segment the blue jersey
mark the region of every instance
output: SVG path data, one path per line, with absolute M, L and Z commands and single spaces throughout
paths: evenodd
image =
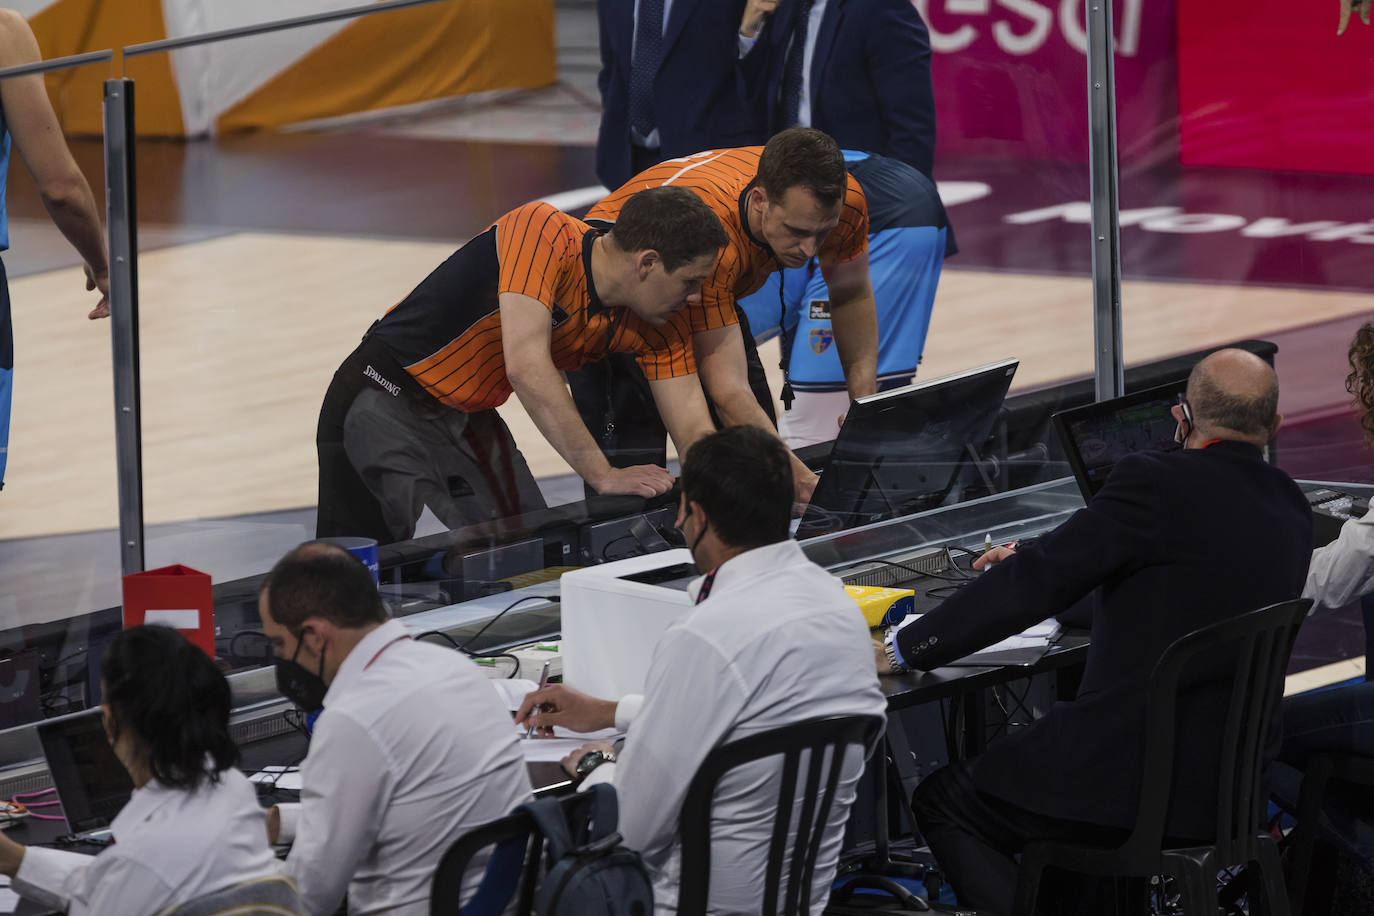
M 944 257 L 956 251 L 946 215 L 933 181 L 915 169 L 897 160 L 846 150 L 846 165 L 864 190 L 870 216 L 869 271 L 875 297 L 879 332 L 878 382 L 908 380 L 914 373 L 922 354 Z M 806 265 L 771 275 L 761 290 L 739 301 L 757 341 L 764 341 L 783 331 L 791 385 L 797 391 L 832 391 L 845 389 L 843 372 L 833 341 L 828 288 L 814 260 Z

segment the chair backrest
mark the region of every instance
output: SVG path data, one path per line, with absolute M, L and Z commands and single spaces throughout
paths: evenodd
M 202 896 L 162 912 L 159 916 L 220 916 L 225 913 L 234 916 L 305 916 L 305 910 L 294 883 L 284 875 L 274 875 L 237 884 Z
M 475 828 L 457 839 L 441 858 L 432 881 L 430 916 L 501 916 L 514 893 L 518 893 L 515 910 L 510 911 L 511 916 L 530 916 L 544 860 L 544 839 L 527 811 L 517 812 Z M 591 802 L 587 796 L 575 794 L 559 800 L 569 824 L 585 824 Z M 469 900 L 463 905 L 461 898 L 465 875 L 478 855 L 491 849 L 481 881 Z
M 1261 783 L 1270 723 L 1281 696 L 1288 661 L 1299 626 L 1312 601 L 1300 599 L 1272 605 L 1204 627 L 1180 638 L 1165 650 L 1151 676 L 1147 700 L 1144 764 L 1137 824 L 1122 850 L 1145 855 L 1162 849 L 1177 754 L 1187 754 L 1190 749 L 1176 747 L 1176 719 L 1185 675 L 1196 673 L 1196 665 L 1232 664 L 1225 719 L 1219 732 L 1220 752 L 1217 779 L 1217 826 L 1215 839 L 1218 860 L 1226 862 L 1252 858 L 1256 838 L 1263 830 L 1261 815 L 1265 796 Z
M 681 863 L 678 916 L 698 916 L 708 911 L 712 805 L 718 784 L 728 771 L 752 762 L 781 756 L 777 803 L 770 844 L 760 913 L 764 916 L 780 913 L 804 915 L 808 912 L 815 864 L 837 790 L 847 750 L 856 745 L 872 750 L 883 730 L 884 719 L 876 716 L 838 716 L 811 719 L 730 742 L 714 749 L 705 759 L 690 784 L 680 812 Z M 799 772 L 804 753 L 807 757 L 802 807 L 790 848 L 788 843 Z M 780 911 L 778 897 L 785 873 L 788 893 Z

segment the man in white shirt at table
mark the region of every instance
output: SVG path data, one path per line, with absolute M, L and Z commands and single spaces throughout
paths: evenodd
M 279 689 L 304 710 L 320 709 L 309 751 L 301 767 L 302 791 L 299 805 L 281 805 L 269 812 L 268 831 L 274 842 L 295 841 L 285 864 L 311 916 L 333 915 L 347 891 L 349 915 L 428 916 L 431 879 L 441 857 L 458 837 L 530 800 L 531 788 L 509 712 L 478 667 L 455 651 L 411 640 L 403 623 L 389 618 L 366 566 L 335 545 L 310 542 L 287 554 L 264 580 L 258 597 L 262 624 L 276 651 Z M 481 874 L 468 875 L 473 886 Z
M 628 732 L 619 763 L 607 744 L 590 744 L 567 756 L 563 766 L 586 783 L 613 782 L 619 794 L 620 830 L 627 844 L 641 852 L 653 875 L 656 911 L 674 913 L 678 894 L 678 819 L 684 796 L 701 763 L 714 748 L 734 740 L 822 716 L 884 715 L 886 703 L 872 666 L 870 636 L 860 612 L 839 581 L 806 558 L 789 533 L 793 488 L 788 452 L 776 438 L 754 427 L 737 426 L 700 438 L 682 461 L 682 498 L 678 520 L 702 576 L 688 587 L 697 607 L 667 631 L 656 647 L 644 694 L 627 696 L 617 702 L 595 698 L 558 684 L 528 694 L 516 717 L 547 734 L 556 724 L 585 732 L 614 725 Z M 778 800 L 778 758 L 724 775 L 712 811 L 708 902 L 711 912 L 757 912 L 764 895 L 766 853 Z M 846 760 L 814 869 L 810 912 L 823 910 L 864 761 L 856 748 Z

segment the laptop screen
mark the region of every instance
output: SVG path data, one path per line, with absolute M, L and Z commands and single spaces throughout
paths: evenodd
M 795 535 L 800 539 L 833 532 L 932 509 L 944 503 L 965 463 L 980 453 L 995 424 L 1019 361 L 1012 359 L 859 399 L 851 406 Z
M 107 827 L 129 799 L 134 787 L 126 770 L 116 757 L 106 738 L 99 708 L 72 716 L 41 723 L 38 727 L 39 736 L 56 791 L 71 832 L 78 833 Z
M 1177 423 L 1170 411 L 1186 388 L 1186 377 L 1176 382 L 1137 392 L 1121 397 L 1059 412 L 1053 416 L 1054 424 L 1084 499 L 1088 502 L 1102 488 L 1116 463 L 1126 455 L 1142 451 L 1173 452 L 1181 447 L 1173 439 Z

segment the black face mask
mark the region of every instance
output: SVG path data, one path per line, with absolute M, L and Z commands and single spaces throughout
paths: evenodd
M 321 652 L 319 671 L 313 674 L 296 662 L 302 644 L 299 636 L 297 648 L 289 660 L 278 658 L 275 664 L 275 679 L 278 692 L 306 713 L 316 712 L 322 709 L 327 687 L 322 677 L 324 664 L 324 651 Z

